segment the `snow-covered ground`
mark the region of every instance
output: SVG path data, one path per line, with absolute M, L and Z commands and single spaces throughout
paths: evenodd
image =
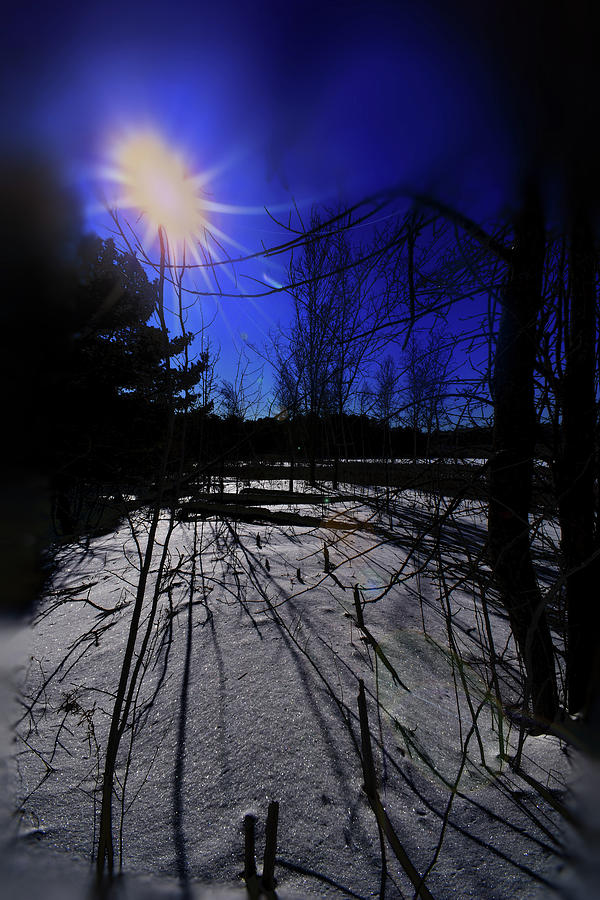
M 382 857 L 376 820 L 364 792 L 357 697 L 360 679 L 364 681 L 379 794 L 401 844 L 435 898 L 544 898 L 566 883 L 562 805 L 570 803 L 571 759 L 557 736 L 527 736 L 521 750 L 524 779 L 505 760 L 518 752 L 519 732 L 489 698 L 489 628 L 494 638 L 498 682 L 504 703 L 519 702 L 517 661 L 504 614 L 491 604 L 488 629 L 480 599 L 488 573 L 482 555 L 485 513 L 478 501 L 446 502 L 408 491 L 387 504 L 381 491 L 377 505 L 373 496 L 292 507 L 322 517 L 322 528 L 228 521 L 216 516 L 169 525 L 167 515 L 161 520 L 142 626 L 143 634 L 163 547 L 165 555 L 158 605 L 119 757 L 114 808 L 115 849 L 128 875 L 129 896 L 244 896 L 242 820 L 249 811 L 257 817 L 257 850 L 260 857 L 269 800 L 280 802 L 276 874 L 279 898 L 380 896 Z M 17 813 L 7 824 L 9 840 L 0 873 L 6 896 L 50 897 L 53 883 L 83 897 L 96 842 L 104 749 L 131 615 L 148 522 L 142 510 L 134 523 L 125 523 L 113 534 L 63 551 L 61 570 L 31 625 L 11 637 L 14 661 L 5 664 L 19 691 L 12 759 L 2 770 L 3 793 Z M 386 897 L 413 897 L 414 889 L 388 843 Z M 541 563 L 551 566 L 555 535 L 546 522 L 536 548 Z M 355 586 L 363 604 L 365 631 L 356 624 Z M 285 490 L 287 480 L 259 486 Z M 348 528 L 327 528 L 332 519 Z

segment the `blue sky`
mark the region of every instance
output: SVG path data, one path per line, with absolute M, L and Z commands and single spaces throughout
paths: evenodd
M 56 5 L 21 5 L 6 23 L 4 63 L 7 113 L 12 123 L 4 143 L 37 149 L 56 160 L 84 206 L 86 224 L 103 235 L 108 219 L 99 209 L 100 172 L 113 137 L 126 129 L 152 127 L 185 153 L 194 171 L 216 170 L 207 188 L 214 200 L 239 206 L 270 207 L 282 218 L 294 202 L 307 215 L 312 203 L 354 202 L 372 191 L 399 184 L 429 192 L 482 219 L 496 215 L 511 199 L 516 140 L 504 112 L 504 93 L 490 55 L 494 46 L 478 34 L 477 23 L 444 4 L 416 3 L 213 2 Z M 263 343 L 267 329 L 286 317 L 287 301 L 282 295 L 261 300 L 223 299 L 212 327 L 213 340 L 222 345 L 221 373 L 230 378 L 236 343 Z M 252 251 L 280 242 L 286 235 L 265 215 L 219 215 L 215 221 L 226 233 Z M 238 287 L 250 291 L 253 282 L 245 276 L 281 278 L 284 272 L 261 262 L 238 267 Z M 212 320 L 216 301 L 203 300 L 204 319 Z

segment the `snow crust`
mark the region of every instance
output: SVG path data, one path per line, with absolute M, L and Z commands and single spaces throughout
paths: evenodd
M 364 680 L 380 798 L 406 851 L 436 898 L 534 898 L 574 890 L 562 852 L 566 825 L 557 808 L 569 802 L 570 760 L 563 743 L 554 735 L 528 736 L 522 748 L 522 769 L 560 803 L 552 806 L 506 762 L 518 752 L 519 730 L 489 698 L 480 589 L 487 572 L 481 553 L 486 512 L 478 501 L 450 501 L 405 491 L 385 506 L 381 490 L 340 501 L 331 493 L 324 516 L 347 523 L 348 530 L 242 523 L 216 517 L 170 525 L 167 512 L 161 522 L 144 616 L 148 615 L 162 549 L 169 541 L 158 609 L 130 726 L 122 738 L 114 812 L 115 846 L 126 874 L 116 887 L 123 897 L 244 897 L 242 820 L 248 812 L 256 816 L 258 866 L 260 871 L 268 802 L 280 801 L 276 878 L 279 898 L 379 896 L 382 864 L 377 824 L 364 792 L 357 701 L 359 679 Z M 134 523 L 124 523 L 115 533 L 63 551 L 61 571 L 31 625 L 8 636 L 14 651 L 6 656 L 3 699 L 16 739 L 5 729 L 1 775 L 7 843 L 0 863 L 3 897 L 78 897 L 87 894 L 97 833 L 103 754 L 133 603 L 148 520 L 142 510 Z M 489 606 L 504 702 L 518 702 L 518 664 L 503 611 Z M 413 897 L 414 889 L 388 846 L 386 897 Z M 551 567 L 556 535 L 552 523 L 544 523 L 535 546 L 540 563 Z M 368 630 L 380 653 L 356 624 L 355 585 Z M 251 485 L 286 490 L 288 480 Z

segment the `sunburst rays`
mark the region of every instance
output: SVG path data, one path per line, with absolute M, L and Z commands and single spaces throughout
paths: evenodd
M 156 244 L 161 230 L 166 242 L 168 264 L 172 269 L 193 266 L 199 269 L 206 283 L 210 284 L 210 268 L 227 261 L 228 256 L 227 247 L 232 247 L 241 255 L 250 251 L 215 223 L 214 214 L 254 214 L 259 209 L 213 201 L 207 194 L 207 189 L 216 169 L 195 173 L 186 156 L 181 150 L 169 144 L 157 131 L 146 129 L 127 133 L 114 140 L 110 152 L 110 162 L 101 169 L 99 174 L 107 189 L 107 205 L 122 215 L 134 214 L 136 223 L 135 228 L 142 249 L 148 256 Z

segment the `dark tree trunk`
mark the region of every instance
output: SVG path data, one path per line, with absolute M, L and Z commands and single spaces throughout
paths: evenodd
M 290 458 L 289 478 L 288 489 L 291 494 L 294 490 L 294 477 L 295 463 L 294 440 L 291 425 L 288 420 L 288 438 Z
M 318 421 L 316 415 L 312 413 L 309 414 L 308 429 L 309 438 L 308 441 L 309 470 L 309 482 L 311 486 L 316 486 L 316 467 L 317 435 Z
M 313 451 L 311 451 L 309 458 L 309 482 L 312 487 L 316 486 L 316 459 Z
M 542 212 L 537 192 L 530 191 L 515 222 L 515 241 L 504 299 L 496 351 L 494 377 L 494 431 L 493 452 L 490 466 L 489 551 L 494 577 L 510 619 L 511 627 L 526 669 L 526 695 L 534 715 L 541 720 L 551 721 L 557 713 L 557 692 L 552 641 L 544 606 L 532 563 L 528 517 L 530 510 L 535 445 L 534 368 L 536 352 L 536 323 L 542 300 L 541 294 L 545 249 L 545 236 Z
M 566 677 L 569 710 L 573 713 L 587 709 L 595 678 L 600 630 L 599 561 L 593 558 L 595 547 L 594 529 L 595 431 L 596 414 L 595 393 L 595 339 L 596 335 L 595 252 L 592 228 L 586 216 L 581 213 L 575 217 L 572 229 L 570 258 L 571 280 L 570 340 L 568 348 L 564 382 L 562 428 L 562 450 L 559 468 L 559 506 L 563 559 L 566 573 L 567 639 Z

